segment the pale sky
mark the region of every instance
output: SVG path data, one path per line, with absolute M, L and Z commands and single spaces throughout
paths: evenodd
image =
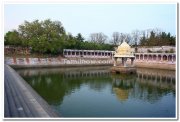
M 158 28 L 165 32 L 169 32 L 173 35 L 176 35 L 176 4 L 136 4 L 138 3 L 130 4 L 106 4 L 100 3 L 102 4 L 4 4 L 4 32 L 10 31 L 13 29 L 17 29 L 19 25 L 23 23 L 26 20 L 30 22 L 37 19 L 40 20 L 50 19 L 55 22 L 56 20 L 61 21 L 66 31 L 71 33 L 75 36 L 80 33 L 87 39 L 91 33 L 102 32 L 111 38 L 113 32 L 131 33 L 132 31 L 137 29 L 140 30 L 145 30 L 149 29 Z

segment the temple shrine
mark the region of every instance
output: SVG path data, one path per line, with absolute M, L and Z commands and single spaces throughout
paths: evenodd
M 114 65 L 111 69 L 111 72 L 116 73 L 129 73 L 131 74 L 136 72 L 136 68 L 134 66 L 134 61 L 135 57 L 133 52 L 130 46 L 124 41 L 121 45 L 120 44 L 115 52 L 113 57 L 114 61 Z M 129 66 L 127 63 L 129 60 L 129 58 L 131 62 Z M 118 61 L 121 61 L 121 63 L 118 63 Z M 119 59 L 121 60 L 118 60 Z

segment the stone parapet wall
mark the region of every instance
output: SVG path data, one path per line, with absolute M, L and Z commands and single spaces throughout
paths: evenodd
M 87 66 L 104 66 L 106 65 L 113 66 L 114 60 L 112 59 L 100 59 L 82 58 L 45 58 L 19 58 L 5 57 L 5 64 L 12 65 L 15 67 L 17 66 L 22 67 L 56 67 L 61 66 L 70 67 Z M 144 60 L 136 59 L 134 63 L 135 68 L 136 67 L 140 67 L 155 68 L 175 70 L 176 68 L 176 62 L 171 60 Z M 127 60 L 127 66 L 132 63 L 131 62 L 130 60 Z M 121 62 L 121 60 L 118 61 Z M 119 65 L 121 64 L 116 64 Z
M 137 50 L 138 53 L 148 53 L 148 51 L 155 52 L 153 53 L 158 52 L 164 53 L 173 51 L 174 54 L 176 51 L 176 47 L 174 46 L 153 46 L 151 47 L 138 47 Z M 135 48 L 132 48 L 134 52 L 135 52 Z
M 69 64 L 71 65 L 74 64 L 72 65 L 85 64 L 95 65 L 100 64 L 113 64 L 113 60 L 109 59 L 94 59 L 78 58 L 64 58 L 60 59 L 56 58 L 18 58 L 6 57 L 5 60 L 5 64 L 20 65 L 64 65 Z

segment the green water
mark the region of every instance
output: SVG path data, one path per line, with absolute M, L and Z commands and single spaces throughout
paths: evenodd
M 175 79 L 175 72 L 171 71 L 148 69 L 137 69 L 137 75 L 121 75 L 123 74 L 114 75 L 109 72 L 109 67 L 86 67 L 84 68 L 54 68 L 46 69 L 48 68 L 36 69 L 22 69 L 17 71 L 35 90 L 39 94 L 63 117 L 175 117 L 176 110 Z

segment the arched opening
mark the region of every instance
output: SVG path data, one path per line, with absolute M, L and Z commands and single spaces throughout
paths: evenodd
M 158 55 L 158 61 L 161 61 L 161 55 Z
M 72 55 L 75 55 L 75 52 L 72 52 Z
M 143 60 L 143 55 L 141 53 L 140 58 L 140 60 Z
M 139 60 L 139 55 L 136 55 L 136 59 Z
M 147 56 L 149 57 L 148 60 L 152 60 L 152 55 Z
M 147 60 L 147 55 L 144 55 L 144 60 Z
M 163 55 L 163 61 L 167 61 L 167 56 L 165 55 Z
M 79 52 L 76 52 L 76 55 L 79 55 Z
M 153 60 L 155 61 L 157 57 L 156 55 L 153 55 Z
M 168 61 L 172 61 L 172 55 L 169 55 L 168 57 Z
M 90 56 L 90 52 L 88 52 L 87 55 Z

